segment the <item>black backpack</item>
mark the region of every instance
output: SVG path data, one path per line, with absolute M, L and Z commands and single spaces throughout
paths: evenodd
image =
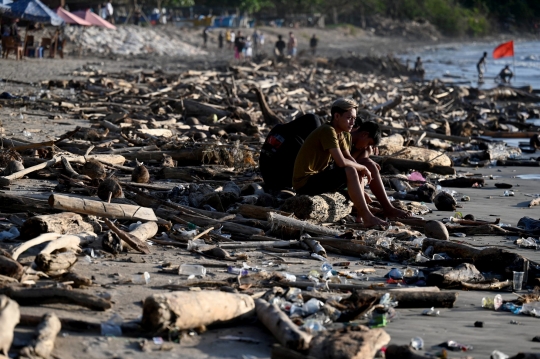
M 319 127 L 322 123 L 319 117 L 314 114 L 306 114 L 288 123 L 276 125 L 269 133 L 262 147 L 259 160 L 260 171 L 265 183 L 266 187 L 270 189 L 279 190 L 292 187 L 292 180 L 295 160 L 299 151 L 305 140 L 313 130 Z

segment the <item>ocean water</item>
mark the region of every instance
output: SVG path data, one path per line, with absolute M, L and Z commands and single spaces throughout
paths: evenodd
M 509 65 L 515 75 L 511 85 L 516 86 L 530 85 L 533 89 L 540 90 L 540 41 L 520 41 L 514 40 L 515 70 L 514 69 L 514 58 L 510 57 L 493 60 L 492 53 L 496 46 L 505 41 L 487 43 L 477 42 L 449 44 L 430 46 L 399 56 L 403 61 L 410 60 L 410 66 L 413 67 L 417 56 L 421 56 L 426 73 L 425 78 L 429 80 L 436 78 L 449 82 L 460 83 L 471 86 L 483 88 L 492 88 L 498 86 L 494 79 L 505 65 Z M 482 56 L 484 51 L 488 53 L 487 66 L 483 84 L 478 84 L 476 64 Z

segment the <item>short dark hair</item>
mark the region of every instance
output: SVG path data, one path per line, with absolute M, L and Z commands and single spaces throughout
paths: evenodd
M 366 121 L 361 124 L 357 131 L 358 132 L 367 132 L 369 137 L 373 139 L 374 141 L 374 145 L 376 146 L 380 143 L 381 137 L 381 132 L 379 124 L 376 123 L 372 121 Z

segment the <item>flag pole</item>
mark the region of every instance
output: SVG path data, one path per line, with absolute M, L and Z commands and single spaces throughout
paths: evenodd
M 517 78 L 517 76 L 515 64 L 515 54 L 513 55 L 513 59 L 514 75 L 514 80 L 518 79 Z

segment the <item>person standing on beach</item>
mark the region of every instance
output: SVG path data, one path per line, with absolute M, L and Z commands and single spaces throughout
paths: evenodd
M 223 31 L 220 31 L 218 37 L 218 46 L 220 50 L 223 49 L 223 45 L 224 39 Z
M 282 38 L 282 35 L 278 35 L 278 40 L 275 45 L 275 53 L 276 57 L 281 58 L 284 56 L 284 50 L 286 46 L 286 45 Z
M 347 188 L 350 197 L 357 210 L 356 222 L 362 221 L 365 227 L 384 226 L 388 223 L 374 216 L 371 212 L 367 204 L 364 192 L 364 185 L 371 182 L 372 176 L 367 167 L 356 162 L 350 153 L 352 138 L 350 133 L 355 123 L 358 104 L 352 99 L 342 99 L 335 100 L 331 107 L 331 121 L 317 128 L 308 136 L 300 149 L 295 161 L 292 184 L 297 193 L 313 196 L 328 192 L 333 192 Z M 377 145 L 381 137 L 380 128 L 373 132 L 363 131 L 361 127 L 358 131 L 365 132 L 361 147 L 365 149 Z M 334 165 L 330 165 L 333 159 Z
M 297 40 L 294 35 L 293 32 L 290 32 L 289 35 L 289 40 L 287 46 L 288 51 L 288 55 L 292 57 L 295 57 L 297 52 Z
M 484 52 L 483 55 L 477 64 L 478 78 L 479 80 L 483 80 L 483 77 L 486 70 L 487 72 L 487 67 L 486 63 L 487 57 L 487 52 Z
M 235 49 L 235 58 L 238 60 L 242 60 L 244 57 L 244 52 L 246 41 L 245 42 L 245 37 L 243 36 L 241 31 L 238 31 L 238 33 L 235 39 L 234 45 Z
M 258 47 L 259 43 L 259 34 L 257 30 L 254 30 L 253 34 L 252 35 L 252 43 L 253 53 L 256 54 L 257 54 Z
M 417 59 L 414 66 L 414 70 L 415 74 L 419 77 L 422 82 L 424 79 L 425 72 L 421 58 L 422 57 L 417 57 Z
M 207 48 L 208 35 L 208 31 L 209 27 L 208 26 L 204 28 L 203 33 L 203 48 Z
M 114 15 L 114 10 L 113 6 L 111 2 L 111 0 L 109 0 L 106 5 L 107 13 L 107 21 L 108 21 L 113 24 L 115 23 L 113 13 Z
M 229 47 L 234 50 L 235 48 L 236 35 L 234 30 L 233 29 L 230 33 L 230 43 Z
M 316 50 L 318 43 L 318 39 L 314 33 L 312 37 L 310 40 L 310 48 L 313 56 L 314 55 L 316 54 Z

